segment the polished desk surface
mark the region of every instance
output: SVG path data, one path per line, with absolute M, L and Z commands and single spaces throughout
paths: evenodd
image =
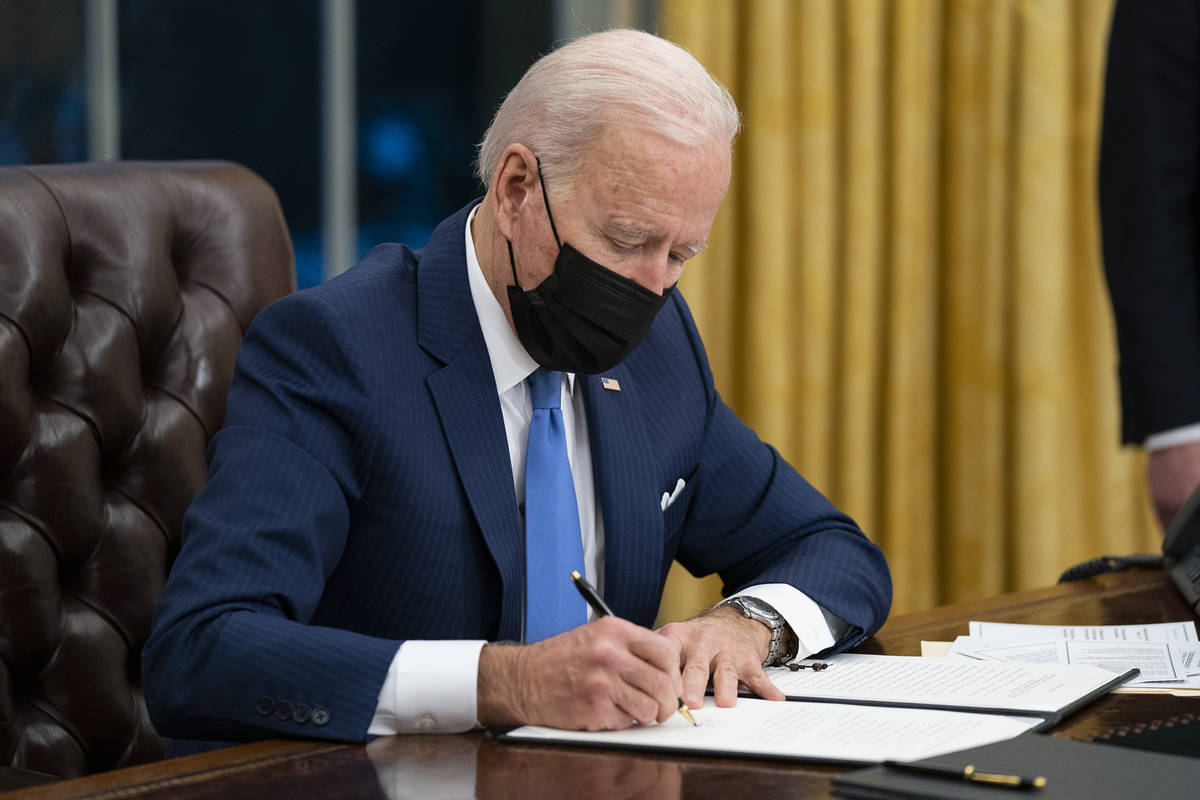
M 689 756 L 639 754 L 548 745 L 502 744 L 485 732 L 458 735 L 386 737 L 364 745 L 287 741 L 268 741 L 6 793 L 5 798 L 255 798 L 298 797 L 425 798 L 437 797 L 538 798 L 569 796 L 576 800 L 592 798 L 831 798 L 831 777 L 846 768 L 798 763 Z M 950 640 L 965 632 L 970 618 L 1044 624 L 1102 624 L 1175 621 L 1194 617 L 1162 572 L 1141 572 L 1119 574 L 896 617 L 857 651 L 897 655 L 918 655 L 920 640 Z M 1143 726 L 1200 716 L 1200 697 L 1116 694 L 1104 697 L 1061 723 L 1051 734 L 1085 740 Z

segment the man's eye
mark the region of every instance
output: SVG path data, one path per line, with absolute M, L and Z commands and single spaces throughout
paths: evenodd
M 633 252 L 641 248 L 641 244 L 629 244 L 614 239 L 609 241 L 614 250 L 621 252 Z

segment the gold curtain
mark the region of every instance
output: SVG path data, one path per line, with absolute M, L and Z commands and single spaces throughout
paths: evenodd
M 710 250 L 690 266 L 682 285 L 706 342 L 720 391 L 733 408 L 882 545 L 893 572 L 896 613 L 1052 583 L 1066 566 L 1104 553 L 1153 552 L 1161 545 L 1144 486 L 1144 457 L 1119 447 L 1114 335 L 1099 257 L 1095 170 L 1110 1 L 1098 0 L 661 0 L 660 32 L 694 53 L 732 92 L 744 114 L 745 130 L 736 145 L 732 187 L 710 237 Z M 716 578 L 696 581 L 675 565 L 659 618 L 680 619 L 720 597 Z

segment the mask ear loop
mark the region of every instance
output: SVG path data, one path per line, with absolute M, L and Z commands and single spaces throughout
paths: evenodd
M 545 206 L 550 224 L 557 246 L 561 249 L 562 245 L 558 235 L 549 205 L 546 189 L 540 163 L 540 158 L 535 156 L 535 160 L 537 164 L 539 182 L 541 186 Z M 510 267 L 512 271 L 514 284 L 517 288 L 523 290 L 519 282 L 515 269 L 515 259 L 511 242 L 510 240 L 506 239 L 507 246 L 510 259 Z
M 524 291 L 519 282 L 515 270 L 515 258 L 514 258 L 512 245 L 510 240 L 506 239 L 506 243 L 508 248 L 508 252 L 510 259 L 510 266 L 513 274 L 514 286 Z
M 551 228 L 557 245 L 561 250 L 562 244 L 557 232 L 548 201 L 548 196 L 545 185 L 540 163 L 540 158 L 534 156 L 537 163 L 539 181 L 542 189 L 544 202 Z

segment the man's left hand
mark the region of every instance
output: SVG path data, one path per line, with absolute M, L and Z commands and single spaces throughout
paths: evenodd
M 732 607 L 720 606 L 690 620 L 665 625 L 657 632 L 676 641 L 680 649 L 684 699 L 690 708 L 700 708 L 711 676 L 716 704 L 723 707 L 734 706 L 740 681 L 762 698 L 770 700 L 782 700 L 786 697 L 768 678 L 761 665 L 769 650 L 772 632 L 762 623 L 744 616 Z

